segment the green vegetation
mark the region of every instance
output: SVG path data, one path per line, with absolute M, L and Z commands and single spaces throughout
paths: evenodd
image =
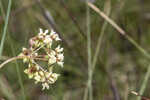
M 149 90 L 150 62 L 149 64 L 150 56 L 150 33 L 149 35 L 150 30 L 149 26 L 150 20 L 150 16 L 149 12 L 150 8 L 150 1 L 138 0 L 88 0 L 93 2 L 94 7 L 98 7 L 99 12 L 94 8 L 87 6 L 86 0 L 18 0 L 0 0 L 0 64 L 6 60 L 19 54 L 23 47 L 29 47 L 29 39 L 38 34 L 39 28 L 48 29 L 54 29 L 59 35 L 62 40 L 62 44 L 64 49 L 64 68 L 62 69 L 56 68 L 55 70 L 62 74 L 58 79 L 55 84 L 51 85 L 49 90 L 41 91 L 41 85 L 35 84 L 33 80 L 29 80 L 26 74 L 23 72 L 27 65 L 18 60 L 9 63 L 0 69 L 0 99 L 9 100 L 85 100 L 140 100 L 140 96 L 136 96 L 130 92 L 135 91 L 141 95 L 150 98 Z

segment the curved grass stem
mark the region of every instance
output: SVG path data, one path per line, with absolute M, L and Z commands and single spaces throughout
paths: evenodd
M 92 75 L 92 62 L 91 57 L 92 59 L 91 52 L 91 37 L 90 30 L 91 32 L 90 27 L 90 10 L 87 4 L 86 6 L 86 20 L 87 34 L 87 46 L 88 60 L 88 77 L 87 86 L 85 90 L 84 99 L 85 100 L 87 100 L 88 99 L 88 95 L 89 93 L 89 100 L 93 100 L 93 96 L 92 83 L 92 77 L 91 79 Z M 87 3 L 89 0 L 86 0 Z
M 148 81 L 148 80 L 150 76 L 150 66 L 149 64 L 148 69 L 144 77 L 144 79 L 139 92 L 140 96 L 141 94 L 142 96 L 146 88 Z M 139 96 L 137 100 L 141 100 L 141 97 Z
M 12 58 L 11 58 L 7 60 L 1 64 L 0 65 L 0 69 L 5 65 L 8 63 L 18 59 L 21 59 L 26 56 L 17 56 Z
M 145 50 L 138 44 L 137 45 L 136 41 L 134 41 L 131 37 L 127 35 L 125 31 L 120 27 L 111 19 L 104 13 L 98 8 L 93 4 L 89 2 L 87 3 L 90 8 L 91 8 L 96 12 L 110 24 L 113 26 L 111 27 L 114 27 L 119 33 L 125 37 L 126 37 L 126 39 L 132 43 L 143 55 L 149 59 L 150 59 L 150 54 Z
M 150 54 L 145 50 L 134 40 L 128 35 L 127 35 L 125 31 L 120 27 L 110 18 L 105 14 L 98 8 L 93 4 L 89 2 L 87 2 L 88 6 L 94 10 L 96 12 L 110 24 L 111 24 L 113 28 L 114 28 L 122 35 L 132 44 L 147 58 L 150 60 Z M 145 78 L 143 82 L 141 87 L 140 92 L 141 93 L 143 94 L 145 90 L 145 88 L 147 84 L 148 80 L 150 76 L 150 65 L 147 70 L 147 72 L 145 76 Z M 137 99 L 140 100 L 140 98 Z
M 3 30 L 3 34 L 1 39 L 0 48 L 0 57 L 2 55 L 3 49 L 4 44 L 7 31 L 8 24 L 10 12 L 11 10 L 12 0 L 9 0 L 7 12 L 5 22 L 4 29 Z

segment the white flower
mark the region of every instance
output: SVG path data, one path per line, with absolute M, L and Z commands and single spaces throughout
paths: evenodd
M 51 30 L 51 35 L 53 34 L 57 34 L 56 33 L 52 28 Z
M 63 52 L 63 48 L 62 47 L 61 49 L 59 44 L 58 47 L 54 50 L 58 53 Z
M 51 55 L 55 56 L 56 54 L 57 53 L 53 50 L 51 50 L 50 55 Z
M 50 72 L 46 72 L 45 75 L 46 78 L 49 78 L 52 73 L 53 72 L 48 73 Z
M 64 61 L 64 56 L 62 52 L 61 54 L 57 54 L 57 64 L 61 66 L 62 68 L 63 66 L 63 62 L 64 64 L 63 59 Z
M 52 40 L 49 35 L 46 35 L 44 41 L 43 42 L 47 44 L 52 44 Z
M 55 83 L 55 82 L 54 78 L 50 77 L 49 78 L 48 82 L 51 84 Z
M 38 73 L 38 71 L 35 75 L 34 79 L 36 80 L 36 83 L 40 82 L 41 78 L 41 77 Z
M 52 66 L 48 68 L 49 73 L 52 74 L 53 68 L 53 66 Z
M 49 31 L 47 30 L 46 29 L 44 33 L 43 30 L 41 28 L 39 29 L 40 31 L 38 34 L 38 38 L 43 39 L 44 39 L 44 38 Z
M 28 58 L 26 57 L 24 58 L 23 59 L 24 64 L 25 63 L 28 62 Z
M 38 35 L 42 35 L 43 33 L 43 29 L 39 28 L 40 33 L 39 31 Z
M 40 76 L 44 76 L 44 72 L 43 71 L 39 71 Z
M 57 57 L 58 61 L 63 61 L 64 59 L 64 55 L 62 54 L 58 54 Z
M 35 54 L 34 52 L 34 56 L 38 56 L 38 55 L 37 51 Z
M 59 74 L 55 73 L 54 73 L 50 76 L 54 79 L 54 83 L 57 79 L 59 75 L 60 76 Z
M 59 75 L 60 74 L 54 73 L 52 73 L 50 77 L 48 79 L 49 84 L 51 84 L 55 83 Z
M 41 68 L 37 65 L 35 66 L 38 71 L 39 69 Z
M 28 76 L 30 79 L 34 77 L 35 74 L 38 69 L 38 66 L 29 64 L 28 68 L 23 71 L 28 75 Z
M 46 89 L 50 89 L 49 88 L 48 82 L 47 84 L 46 82 L 42 84 L 43 88 L 42 89 L 43 91 L 46 87 Z
M 56 35 L 56 31 L 55 33 L 52 29 L 50 34 L 51 38 L 55 40 L 56 41 L 57 41 L 61 40 L 58 35 L 57 33 Z
M 64 63 L 65 62 L 57 62 L 57 64 L 61 66 L 62 68 Z
M 59 44 L 56 48 L 54 43 L 55 42 L 61 40 L 58 34 L 52 30 L 51 29 L 50 35 L 46 33 L 50 32 L 48 30 L 44 30 L 44 32 L 40 27 L 38 35 L 30 39 L 30 47 L 29 49 L 25 48 L 22 48 L 22 53 L 18 56 L 23 56 L 23 61 L 28 63 L 28 66 L 24 71 L 28 76 L 30 79 L 34 79 L 35 81 L 35 83 L 39 83 L 42 84 L 42 90 L 47 89 L 49 89 L 49 84 L 51 84 L 55 83 L 59 75 L 60 74 L 54 73 L 53 74 L 53 69 L 54 65 L 52 64 L 56 64 L 62 67 L 63 67 L 64 61 L 63 63 L 64 57 L 63 53 L 63 49 Z M 43 67 L 39 65 L 40 61 L 46 61 L 44 62 L 48 63 L 47 68 Z M 54 45 L 53 47 L 53 43 Z M 57 43 L 56 44 L 57 46 Z
M 42 77 L 41 78 L 41 82 L 45 82 L 46 81 L 46 77 L 44 76 Z
M 28 49 L 24 47 L 23 46 L 22 51 L 26 51 Z
M 23 47 L 22 49 L 22 53 L 19 54 L 19 56 L 27 56 L 28 54 L 28 49 Z
M 46 80 L 45 76 L 45 72 L 41 71 L 39 71 L 40 79 L 41 77 L 40 81 L 43 82 Z
M 56 63 L 56 55 L 55 57 L 56 53 L 53 49 L 52 51 L 51 49 L 50 54 L 48 54 L 49 58 L 48 63 L 51 64 Z
M 34 74 L 29 72 L 31 71 L 29 69 L 25 69 L 24 72 L 24 73 L 28 74 L 29 79 L 33 78 Z
M 45 30 L 45 32 L 42 31 L 44 30 L 40 28 L 39 31 L 40 29 L 40 33 L 37 34 L 40 35 L 46 35 L 49 31 L 50 30 Z
M 56 57 L 53 55 L 51 55 L 48 61 L 49 64 L 52 64 L 56 62 Z

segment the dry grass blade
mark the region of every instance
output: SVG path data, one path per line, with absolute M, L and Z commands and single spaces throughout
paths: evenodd
M 141 95 L 134 91 L 131 91 L 131 93 L 137 96 L 141 97 L 141 100 L 150 100 L 149 98 L 141 96 Z
M 89 7 L 90 7 L 95 11 L 106 20 L 118 31 L 123 35 L 127 34 L 126 33 L 125 31 L 120 28 L 117 24 L 106 15 L 101 11 L 99 10 L 101 9 L 99 9 L 94 5 L 91 3 L 89 2 L 87 3 Z
M 130 36 L 127 35 L 125 31 L 121 28 L 111 19 L 101 11 L 99 10 L 101 9 L 99 9 L 94 5 L 91 3 L 89 2 L 87 3 L 89 7 L 90 7 L 95 11 L 102 17 L 110 24 L 122 35 L 126 37 L 126 39 L 132 43 L 143 55 L 149 59 L 150 59 L 150 54 L 138 44 L 137 43 L 137 42 L 133 40 Z M 147 81 L 144 81 L 142 85 L 142 88 L 140 89 L 143 93 L 145 90 L 145 86 L 146 88 Z M 148 75 L 147 73 L 145 77 L 146 77 L 146 80 L 149 78 L 150 74 L 149 75 L 150 69 L 149 67 L 147 70 Z M 144 98 L 143 100 L 145 100 Z
M 144 49 L 135 41 L 129 36 L 127 35 L 125 31 L 121 28 L 111 19 L 101 11 L 94 5 L 93 4 L 88 2 L 87 5 L 88 3 L 88 7 L 89 6 L 101 16 L 109 23 L 122 35 L 126 37 L 128 41 L 130 41 L 143 55 L 149 59 L 150 59 L 150 54 Z
M 0 69 L 6 64 L 10 62 L 18 59 L 22 59 L 24 57 L 18 56 L 16 57 L 11 58 L 0 64 Z
M 141 87 L 139 92 L 142 96 L 145 90 L 147 85 L 148 85 L 148 81 L 150 76 L 150 65 L 149 65 L 146 73 L 144 77 L 144 79 L 141 86 Z M 141 96 L 140 98 L 139 96 L 137 100 L 141 100 Z

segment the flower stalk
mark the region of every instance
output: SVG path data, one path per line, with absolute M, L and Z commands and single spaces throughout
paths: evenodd
M 52 45 L 56 42 L 62 41 L 61 40 L 58 35 L 58 34 L 53 31 L 53 29 L 48 35 L 49 31 L 47 30 L 43 31 L 40 27 L 40 31 L 37 36 L 34 37 L 29 40 L 30 48 L 22 48 L 22 52 L 17 56 L 9 59 L 4 62 L 0 65 L 0 69 L 1 68 L 6 64 L 15 60 L 22 59 L 24 63 L 27 63 L 28 65 L 28 67 L 23 71 L 28 75 L 29 79 L 34 79 L 36 84 L 39 83 L 41 83 L 43 88 L 42 89 L 42 90 L 47 89 L 49 89 L 49 84 L 53 84 L 57 80 L 58 76 L 61 76 L 58 74 L 53 72 L 54 66 L 54 65 L 58 64 L 56 65 L 63 67 L 63 59 L 64 61 L 63 49 L 60 45 L 56 46 L 54 46 Z M 44 67 L 40 65 L 38 61 L 42 61 L 47 63 Z

